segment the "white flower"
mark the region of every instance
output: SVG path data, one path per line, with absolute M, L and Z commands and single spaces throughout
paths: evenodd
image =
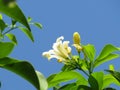
M 51 58 L 55 58 L 59 61 L 57 62 L 66 62 L 66 60 L 67 60 L 71 57 L 69 56 L 71 52 L 71 47 L 68 46 L 69 42 L 70 41 L 63 41 L 63 42 L 61 41 L 65 38 L 62 36 L 61 37 L 57 38 L 56 42 L 54 43 L 52 47 L 54 49 L 47 51 L 49 52 L 43 52 L 43 54 L 42 55 L 47 58 L 49 59 L 47 60 L 53 59 Z

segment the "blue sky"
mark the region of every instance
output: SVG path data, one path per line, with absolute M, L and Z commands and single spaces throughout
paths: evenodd
M 35 21 L 39 22 L 43 25 L 43 29 L 41 30 L 35 27 L 31 27 L 32 29 L 33 34 L 35 38 L 35 43 L 32 43 L 27 37 L 26 39 L 25 35 L 19 30 L 12 32 L 16 34 L 18 41 L 18 46 L 15 47 L 15 49 L 11 55 L 11 57 L 13 57 L 22 60 L 27 60 L 32 63 L 35 68 L 36 69 L 43 73 L 46 77 L 53 73 L 55 73 L 59 72 L 62 66 L 62 64 L 57 63 L 56 60 L 47 61 L 47 59 L 43 58 L 41 54 L 45 51 L 51 49 L 52 45 L 55 41 L 57 37 L 61 36 L 65 36 L 65 40 L 70 40 L 70 41 L 72 45 L 72 34 L 76 31 L 80 33 L 82 41 L 82 44 L 87 44 L 89 43 L 94 44 L 97 50 L 98 55 L 100 51 L 104 45 L 109 43 L 114 45 L 116 46 L 120 46 L 120 1 L 118 0 L 34 0 L 36 1 L 30 0 L 24 0 L 26 1 L 19 0 L 18 3 L 22 9 L 26 16 L 30 16 L 34 19 L 32 20 Z M 1 74 L 0 75 L 0 81 L 2 81 L 2 86 L 1 90 L 35 90 L 35 88 L 30 84 L 26 81 L 20 77 L 8 71 L 1 69 L 0 70 Z M 102 70 L 107 69 L 109 64 L 113 63 L 114 64 L 116 69 L 120 69 L 119 64 L 119 59 L 116 59 L 116 60 L 106 63 L 95 70 Z M 116 87 L 118 89 L 120 89 L 120 88 Z

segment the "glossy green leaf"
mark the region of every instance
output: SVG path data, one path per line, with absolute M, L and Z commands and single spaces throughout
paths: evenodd
M 105 46 L 98 57 L 97 56 L 97 60 L 98 60 L 102 59 L 106 57 L 110 54 L 115 52 L 116 51 L 120 51 L 120 49 L 110 44 L 109 44 Z
M 117 54 L 112 54 L 116 52 L 116 51 L 120 51 L 120 49 L 110 44 L 109 44 L 105 46 L 98 57 L 97 58 L 94 63 L 94 67 L 96 67 L 103 63 L 104 63 L 111 60 L 119 57 L 119 55 Z
M 48 84 L 46 79 L 43 74 L 38 71 L 36 71 L 36 73 L 38 77 L 40 84 L 40 90 L 48 90 Z
M 93 61 L 94 60 L 96 51 L 94 46 L 90 44 L 89 44 L 85 46 L 83 46 L 83 50 L 85 54 L 89 59 L 91 61 Z
M 0 67 L 8 70 L 13 72 L 22 77 L 28 81 L 32 84 L 38 89 L 36 90 L 42 90 L 40 88 L 40 84 L 38 78 L 39 74 L 38 77 L 33 67 L 29 62 L 25 61 L 20 61 L 12 58 L 4 57 L 6 58 L 1 58 L 0 61 Z
M 116 84 L 116 85 L 120 86 L 120 84 L 112 75 L 108 74 L 106 75 L 104 75 L 103 82 L 103 86 L 102 87 L 103 89 L 106 88 L 112 84 Z
M 27 37 L 33 42 L 34 42 L 34 39 L 32 34 L 31 31 L 30 32 L 27 28 L 19 27 L 20 31 L 21 29 L 23 33 L 24 32 Z
M 4 31 L 4 30 L 7 26 L 3 20 L 1 18 L 0 20 L 0 30 L 3 31 Z
M 0 58 L 2 58 L 8 56 L 10 54 L 14 47 L 14 44 L 10 42 L 0 42 Z
M 118 82 L 120 83 L 120 72 L 116 71 L 109 70 L 105 70 L 108 72 L 114 77 L 115 77 Z
M 17 40 L 14 34 L 11 34 L 9 33 L 5 35 L 13 42 L 13 43 L 17 45 Z
M 93 90 L 102 90 L 103 82 L 103 74 L 104 76 L 103 72 L 94 72 L 96 73 L 92 73 L 89 77 L 88 81 L 92 89 Z
M 16 5 L 13 6 L 15 7 L 10 7 L 4 3 L 4 0 L 0 0 L 0 12 L 4 13 L 5 14 L 10 17 L 19 22 L 28 28 L 29 31 L 30 29 L 30 27 L 28 23 L 26 18 L 21 10 L 16 3 Z
M 66 72 L 62 72 L 52 75 L 52 78 L 50 78 L 51 76 L 47 78 L 49 79 L 47 79 L 49 87 L 52 87 L 62 82 L 64 82 L 72 80 L 77 80 L 77 84 L 82 85 L 86 85 L 88 82 L 87 81 L 82 75 L 77 72 L 73 71 L 64 71 Z
M 108 61 L 115 59 L 119 57 L 119 54 L 110 54 L 104 58 L 100 59 L 96 59 L 96 61 L 94 63 L 94 67 L 96 67 Z
M 41 29 L 42 29 L 42 24 L 41 24 L 37 22 L 33 23 L 35 26 Z

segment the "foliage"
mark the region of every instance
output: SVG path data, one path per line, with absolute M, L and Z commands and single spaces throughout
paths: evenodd
M 53 87 L 53 90 L 117 90 L 109 85 L 114 84 L 120 86 L 120 72 L 114 70 L 114 66 L 112 65 L 111 64 L 109 70 L 101 71 L 94 72 L 94 69 L 107 62 L 114 59 L 119 58 L 120 47 L 117 47 L 113 45 L 109 44 L 105 45 L 99 55 L 96 55 L 96 51 L 97 51 L 94 46 L 95 45 L 90 44 L 84 45 L 81 43 L 81 39 L 79 33 L 77 32 L 76 31 L 73 35 L 73 42 L 72 46 L 76 49 L 77 55 L 73 55 L 72 53 L 72 49 L 69 45 L 69 41 L 63 41 L 64 37 L 63 36 L 59 37 L 53 45 L 53 49 L 43 53 L 43 56 L 49 59 L 56 58 L 59 63 L 63 63 L 64 65 L 61 70 L 60 72 L 51 75 L 47 78 L 40 72 L 36 70 L 35 69 L 32 65 L 32 64 L 27 61 L 20 60 L 9 57 L 14 48 L 18 43 L 16 36 L 12 33 L 10 32 L 16 29 L 18 29 L 22 31 L 33 43 L 34 41 L 34 37 L 31 30 L 30 25 L 33 25 L 41 29 L 42 29 L 42 25 L 40 23 L 36 22 L 32 22 L 31 23 L 32 19 L 31 17 L 26 18 L 24 14 L 17 4 L 15 0 L 0 0 L 0 12 L 3 14 L 0 14 L 0 67 L 4 69 L 8 70 L 22 77 L 32 84 L 38 90 L 46 90 Z M 3 18 L 5 15 L 12 19 L 10 24 L 8 23 L 7 25 L 7 21 L 3 20 Z M 6 42 L 4 41 L 4 37 L 8 37 L 11 41 L 12 42 Z M 1 83 L 0 81 L 0 85 L 1 87 Z

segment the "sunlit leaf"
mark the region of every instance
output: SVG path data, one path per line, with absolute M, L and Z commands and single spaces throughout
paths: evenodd
M 11 34 L 9 33 L 5 35 L 13 42 L 13 43 L 17 45 L 17 40 L 14 34 Z
M 10 42 L 0 42 L 0 58 L 2 58 L 8 56 L 12 51 L 14 47 L 14 44 Z
M 72 71 L 64 71 L 66 72 L 62 72 L 52 75 L 52 78 L 50 78 L 51 76 L 47 79 L 49 87 L 52 87 L 62 82 L 66 82 L 72 80 L 77 80 L 77 84 L 82 85 L 86 85 L 87 84 L 87 80 L 80 74 L 78 72 Z
M 40 84 L 40 90 L 48 90 L 48 84 L 46 79 L 43 74 L 38 71 L 36 71 L 36 73 L 38 77 Z
M 0 12 L 4 13 L 5 14 L 10 17 L 19 22 L 28 28 L 29 31 L 30 29 L 30 27 L 28 23 L 26 18 L 21 10 L 16 3 L 16 5 L 13 6 L 15 7 L 10 7 L 6 5 L 8 4 L 3 3 L 6 1 L 4 0 L 0 0 Z
M 116 71 L 109 70 L 105 70 L 108 72 L 114 77 L 116 78 L 119 83 L 120 83 L 120 72 Z
M 92 89 L 93 90 L 102 90 L 103 82 L 103 74 L 104 76 L 103 72 L 94 72 L 96 73 L 92 73 L 89 77 L 88 81 Z
M 34 42 L 34 39 L 32 34 L 31 31 L 30 32 L 27 28 L 19 27 L 20 31 L 21 29 L 23 33 L 24 32 L 29 39 L 33 42 Z
M 112 84 L 116 84 L 116 85 L 120 86 L 120 84 L 112 75 L 108 74 L 106 75 L 104 75 L 103 82 L 103 86 L 102 87 L 103 89 L 106 88 Z
M 111 60 L 119 57 L 119 55 L 117 54 L 113 54 L 117 51 L 120 51 L 120 49 L 110 44 L 109 44 L 105 46 L 98 57 L 97 58 L 94 63 L 94 67 L 99 66 L 101 64 Z
M 110 54 L 104 58 L 100 59 L 96 59 L 96 61 L 94 63 L 94 67 L 96 67 L 106 62 L 114 59 L 119 57 L 120 55 L 118 54 Z
M 85 46 L 83 46 L 83 50 L 85 54 L 89 59 L 91 61 L 93 61 L 94 60 L 96 51 L 94 46 L 90 44 L 89 44 Z
M 30 63 L 26 61 L 22 61 L 11 58 L 5 57 L 6 58 L 1 58 L 0 61 L 0 67 L 8 70 L 15 73 L 20 76 L 27 80 L 28 81 L 32 84 L 38 89 L 36 90 L 41 90 L 40 87 L 40 83 L 38 79 L 37 75 L 33 67 Z
M 120 49 L 110 44 L 107 44 L 103 49 L 100 54 L 97 58 L 98 60 L 101 59 L 105 58 L 106 57 L 110 54 L 116 51 L 120 51 Z

